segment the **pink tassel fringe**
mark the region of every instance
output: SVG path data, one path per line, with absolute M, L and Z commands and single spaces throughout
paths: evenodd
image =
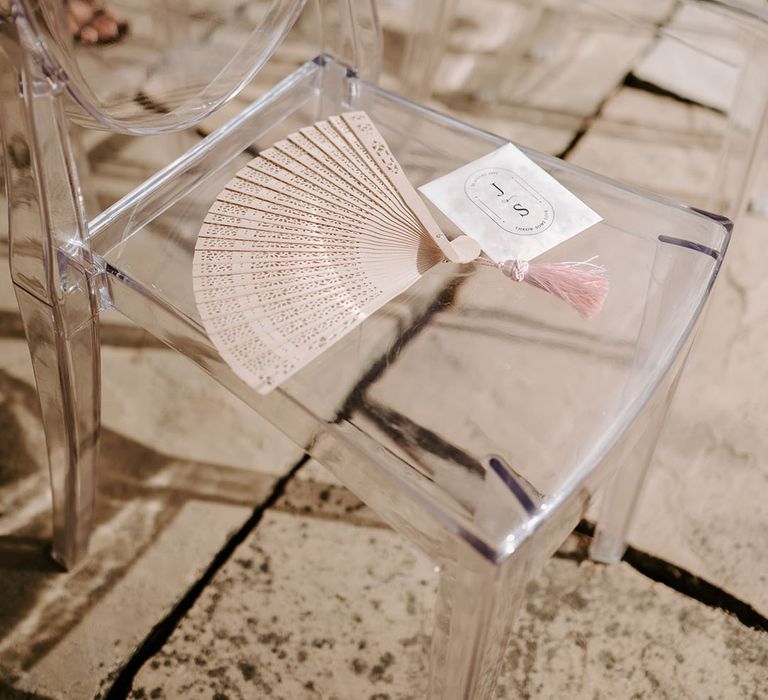
M 609 284 L 604 267 L 593 263 L 594 258 L 581 262 L 537 263 L 515 260 L 509 260 L 498 264 L 481 257 L 477 262 L 498 268 L 507 276 L 517 282 L 523 281 L 558 297 L 573 307 L 585 318 L 592 318 L 601 310 L 609 290 Z

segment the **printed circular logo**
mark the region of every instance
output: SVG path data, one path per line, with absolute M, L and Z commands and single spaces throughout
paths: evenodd
M 488 168 L 476 172 L 469 176 L 465 183 L 465 192 L 468 198 L 485 214 L 502 229 L 512 234 L 526 236 L 539 234 L 549 228 L 554 220 L 554 210 L 551 204 L 532 187 L 512 171 L 499 168 Z

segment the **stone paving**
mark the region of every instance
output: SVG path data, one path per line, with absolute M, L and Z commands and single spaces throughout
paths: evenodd
M 300 698 L 394 700 L 423 697 L 437 576 L 433 565 L 323 469 L 236 399 L 186 361 L 116 315 L 103 316 L 104 433 L 96 529 L 88 561 L 66 574 L 49 561 L 50 509 L 44 447 L 30 364 L 4 258 L 0 268 L 0 698 L 93 698 Z M 767 219 L 755 210 L 740 222 L 706 319 L 657 451 L 624 562 L 608 568 L 588 561 L 589 523 L 574 533 L 530 585 L 506 655 L 497 698 L 768 698 L 768 436 L 768 369 L 762 359 L 768 338 L 768 290 L 761 255 Z M 543 91 L 508 84 L 493 86 L 494 63 L 517 36 L 522 9 L 510 2 L 483 0 L 484 13 L 472 2 L 460 2 L 430 104 L 529 147 L 554 154 L 629 183 L 698 205 L 709 205 L 726 119 L 722 112 L 671 89 L 649 90 L 659 27 L 681 24 L 679 2 L 614 3 L 614 10 L 634 14 L 633 32 L 617 33 L 614 24 L 580 22 L 562 44 L 573 65 Z M 148 139 L 86 135 L 95 192 L 88 192 L 91 208 L 109 204 L 199 138 L 198 134 Z M 252 98 L 306 57 L 300 40 L 289 44 L 246 95 Z M 394 0 L 382 12 L 390 52 L 403 44 L 407 28 Z M 549 14 L 538 25 L 545 39 L 560 27 Z M 388 73 L 383 82 L 397 88 L 398 74 Z M 243 98 L 226 107 L 229 115 L 243 104 Z M 537 43 L 523 59 L 542 54 Z

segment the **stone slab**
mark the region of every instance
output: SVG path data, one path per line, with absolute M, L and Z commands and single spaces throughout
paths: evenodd
M 576 164 L 629 185 L 642 188 L 699 207 L 708 207 L 715 192 L 720 162 L 717 144 L 682 138 L 678 140 L 666 139 L 653 132 L 642 129 L 614 129 L 600 125 L 583 136 L 567 159 Z
M 160 652 L 146 663 L 134 681 L 133 696 L 164 698 L 304 698 L 401 700 L 424 697 L 436 579 L 432 564 L 391 531 L 312 516 L 271 512 L 227 563 Z M 645 698 L 674 697 L 756 698 L 768 690 L 764 669 L 768 648 L 767 635 L 745 628 L 735 620 L 648 580 L 624 564 L 608 568 L 567 557 L 551 560 L 531 584 L 506 656 L 497 697 Z
M 695 3 L 684 3 L 679 6 L 656 43 L 635 69 L 635 73 L 640 79 L 687 99 L 727 112 L 731 109 L 738 84 L 741 66 L 745 63 L 749 43 L 739 21 L 745 19 L 736 12 L 729 14 L 722 8 L 713 8 Z
M 99 698 L 124 662 L 135 650 L 161 616 L 172 609 L 181 595 L 194 583 L 231 532 L 240 526 L 249 513 L 249 508 L 197 502 L 185 504 L 169 519 L 163 503 L 150 497 L 146 502 L 125 512 L 119 523 L 126 529 L 121 538 L 118 560 L 131 562 L 114 580 L 107 579 L 84 601 L 77 593 L 78 583 L 85 587 L 85 575 L 67 577 L 59 573 L 58 580 L 45 593 L 50 603 L 41 610 L 39 616 L 28 616 L 23 627 L 36 630 L 37 638 L 20 639 L 22 630 L 18 630 L 3 646 L 23 663 L 24 669 L 14 684 L 18 689 L 54 698 Z M 96 540 L 93 554 L 102 565 L 111 559 L 109 551 L 115 544 L 115 533 L 112 527 Z M 152 530 L 156 524 L 153 520 L 166 520 L 165 525 L 150 547 L 146 547 L 146 530 Z M 53 647 L 38 659 L 33 658 L 34 641 L 39 645 L 47 642 Z M 56 619 L 56 613 L 66 615 L 69 629 L 61 630 L 61 619 Z M 59 634 L 52 639 L 38 639 L 53 628 Z M 126 543 L 129 533 L 137 538 Z
M 435 99 L 435 108 L 473 126 L 505 138 L 514 143 L 531 149 L 549 154 L 557 154 L 565 150 L 581 126 L 581 120 L 568 115 L 561 115 L 533 109 L 517 109 L 506 106 L 498 105 L 491 109 L 466 101 L 449 99 L 446 103 Z
M 646 90 L 629 87 L 623 87 L 607 101 L 600 113 L 600 118 L 593 126 L 594 131 L 607 130 L 618 130 L 628 127 L 639 127 L 657 132 L 656 138 L 668 139 L 673 135 L 679 138 L 696 139 L 706 143 L 722 138 L 727 128 L 727 119 L 725 115 L 705 107 L 672 99 Z
M 117 431 L 130 436 L 147 446 L 170 453 L 181 458 L 280 476 L 301 457 L 302 451 L 239 399 L 202 372 L 186 358 L 167 349 L 106 348 L 103 355 L 104 422 Z
M 436 78 L 436 95 L 441 96 L 453 94 L 470 95 L 490 105 L 509 104 L 580 117 L 592 117 L 607 97 L 620 86 L 624 78 L 652 43 L 653 29 L 624 23 L 613 26 L 595 26 L 588 17 L 574 23 L 566 12 L 559 15 L 544 15 L 535 29 L 538 38 L 529 42 L 514 42 L 504 51 L 486 55 L 454 52 L 446 54 Z
M 624 563 L 609 567 L 555 558 L 530 584 L 501 675 L 498 698 L 544 698 L 567 697 L 577 699 L 635 698 L 645 700 L 664 698 L 758 698 L 768 693 L 768 675 L 764 672 L 768 661 L 768 634 L 746 628 L 733 618 L 690 599 L 662 585 L 650 581 Z
M 420 697 L 423 683 L 435 575 L 432 564 L 389 530 L 359 528 L 346 523 L 311 519 L 270 512 L 253 535 L 237 551 L 163 649 L 144 666 L 134 682 L 134 691 L 164 697 L 210 698 L 218 694 L 232 698 L 262 697 L 297 698 L 367 698 L 379 693 L 391 697 Z

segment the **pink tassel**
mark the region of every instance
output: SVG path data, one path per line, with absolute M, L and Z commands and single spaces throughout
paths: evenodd
M 517 260 L 508 260 L 497 264 L 481 258 L 476 261 L 500 269 L 505 275 L 517 282 L 523 281 L 558 297 L 573 307 L 585 318 L 592 318 L 601 310 L 609 289 L 609 284 L 604 267 L 593 263 L 594 258 L 583 262 L 533 263 Z

